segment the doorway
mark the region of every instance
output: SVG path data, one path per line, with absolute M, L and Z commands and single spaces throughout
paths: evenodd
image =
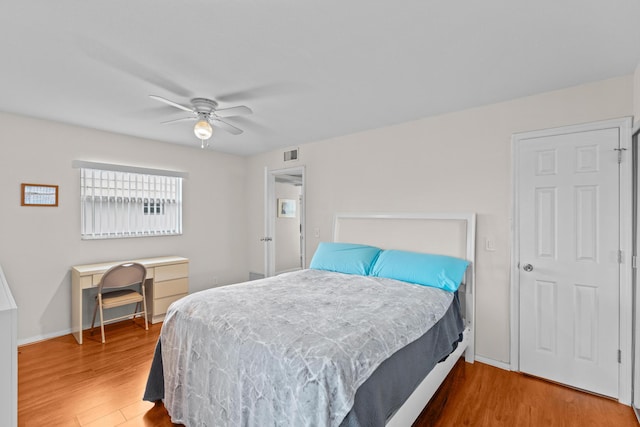
M 292 168 L 273 170 L 265 169 L 265 237 L 261 239 L 264 243 L 265 276 L 268 277 L 286 272 L 304 269 L 306 264 L 305 248 L 305 171 L 303 166 Z
M 592 392 L 616 398 L 623 403 L 628 403 L 631 395 L 630 345 L 631 321 L 631 187 L 630 119 L 621 119 L 513 135 L 514 240 L 513 249 L 511 317 L 511 361 L 512 369 Z

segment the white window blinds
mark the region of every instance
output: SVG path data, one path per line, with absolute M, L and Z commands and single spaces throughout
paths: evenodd
M 125 171 L 93 169 L 84 167 L 80 169 L 81 179 L 81 231 L 83 239 L 94 239 L 153 236 L 178 235 L 182 233 L 182 176 L 166 176 Z

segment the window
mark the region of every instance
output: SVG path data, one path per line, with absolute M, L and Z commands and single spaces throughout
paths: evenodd
M 171 176 L 160 175 L 163 171 L 124 167 L 119 168 L 114 165 L 94 164 L 100 166 L 109 166 L 109 169 L 80 167 L 81 199 L 81 233 L 83 239 L 93 239 L 177 235 L 182 234 L 182 177 L 180 173 L 175 173 Z M 139 171 L 154 171 L 154 173 L 143 173 Z M 90 162 L 77 162 L 83 164 Z

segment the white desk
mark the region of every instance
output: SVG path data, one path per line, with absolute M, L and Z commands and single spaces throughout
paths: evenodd
M 146 289 L 148 317 L 153 324 L 162 321 L 169 305 L 174 301 L 188 294 L 188 259 L 176 256 L 161 257 L 132 260 L 114 261 L 102 263 L 72 266 L 72 333 L 78 342 L 82 345 L 83 317 L 83 290 L 98 286 L 103 274 L 113 266 L 125 262 L 137 262 L 143 264 L 147 269 L 147 289 Z

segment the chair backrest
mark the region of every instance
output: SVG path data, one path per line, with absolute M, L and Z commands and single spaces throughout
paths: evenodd
M 103 288 L 119 288 L 141 283 L 145 281 L 147 272 L 145 266 L 141 264 L 133 262 L 128 262 L 111 267 L 107 272 L 105 272 L 98 286 L 98 291 L 101 292 Z

